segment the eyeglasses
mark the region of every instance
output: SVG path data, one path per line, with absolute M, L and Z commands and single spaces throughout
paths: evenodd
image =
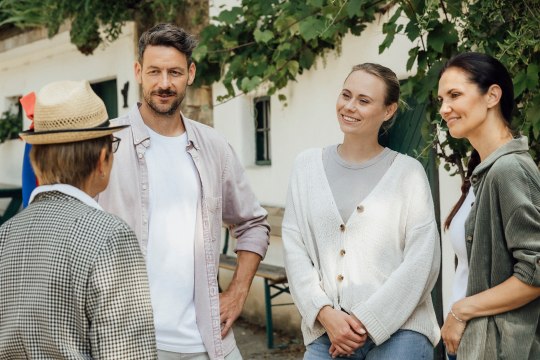
M 112 143 L 112 152 L 115 153 L 118 149 L 121 139 L 113 136 Z

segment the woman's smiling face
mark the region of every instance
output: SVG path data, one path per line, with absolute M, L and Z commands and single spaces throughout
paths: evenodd
M 341 129 L 345 134 L 367 136 L 377 136 L 380 128 L 384 121 L 389 120 L 392 116 L 394 107 L 385 105 L 386 91 L 387 93 L 386 85 L 383 80 L 376 76 L 362 70 L 358 70 L 351 73 L 344 82 L 343 88 L 337 100 L 336 107 L 337 117 Z
M 469 80 L 468 73 L 461 69 L 454 67 L 449 67 L 442 75 L 439 81 L 438 94 L 438 98 L 440 105 L 439 112 L 444 121 L 446 121 L 451 136 L 455 138 L 468 138 L 476 132 L 484 124 L 487 117 L 489 107 L 488 98 L 488 94 L 482 94 L 479 88 L 476 84 Z

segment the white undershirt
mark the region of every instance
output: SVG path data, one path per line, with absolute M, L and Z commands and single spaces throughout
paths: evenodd
M 186 151 L 187 141 L 187 134 L 175 137 L 168 137 L 160 135 L 149 129 L 151 144 L 145 154 L 149 176 L 149 237 L 147 259 L 147 266 L 156 332 L 157 347 L 161 350 L 183 353 L 206 352 L 197 326 L 194 299 L 194 244 L 197 204 L 200 197 L 200 184 L 192 158 Z
M 472 187 L 471 187 L 462 205 L 454 217 L 449 227 L 449 233 L 453 248 L 456 255 L 458 263 L 456 269 L 453 282 L 452 298 L 449 304 L 450 307 L 456 302 L 462 299 L 466 296 L 467 285 L 469 272 L 469 268 L 466 248 L 465 235 L 465 222 L 471 210 L 471 207 L 475 200 L 475 196 Z

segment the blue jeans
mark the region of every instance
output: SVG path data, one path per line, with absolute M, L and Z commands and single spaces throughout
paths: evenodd
M 457 360 L 457 355 L 455 355 L 447 354 L 448 360 Z
M 337 357 L 340 358 L 354 360 L 423 360 L 421 359 L 433 360 L 434 353 L 432 344 L 425 336 L 417 332 L 409 330 L 399 330 L 389 339 L 379 346 L 375 345 L 369 337 L 364 346 L 356 350 L 354 354 L 350 356 Z M 324 334 L 313 342 L 307 346 L 304 356 L 304 360 L 321 360 L 332 359 L 329 350 L 331 343 L 327 334 Z

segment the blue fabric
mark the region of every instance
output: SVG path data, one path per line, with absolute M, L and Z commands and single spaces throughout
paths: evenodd
M 37 180 L 34 172 L 31 165 L 30 160 L 30 153 L 31 145 L 27 143 L 25 147 L 23 159 L 22 174 L 22 187 L 23 207 L 26 208 L 28 204 L 32 191 L 37 187 Z
M 338 359 L 363 360 L 421 360 L 426 359 L 433 360 L 434 353 L 432 344 L 425 336 L 417 332 L 409 330 L 398 330 L 392 337 L 377 347 L 369 337 L 364 346 L 356 350 L 354 355 L 338 357 Z M 328 360 L 332 359 L 329 353 L 331 343 L 326 333 L 307 346 L 304 360 Z

